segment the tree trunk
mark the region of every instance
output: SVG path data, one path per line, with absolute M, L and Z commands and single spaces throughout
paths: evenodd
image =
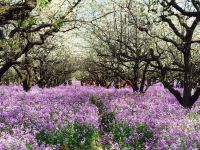
M 6 62 L 0 69 L 0 81 L 2 77 L 6 72 L 7 72 L 14 63 L 12 62 Z
M 142 78 L 140 85 L 140 90 L 139 88 L 140 93 L 144 93 L 144 88 L 146 77 L 147 70 L 149 65 L 149 63 L 146 63 L 145 66 L 143 73 Z
M 191 77 L 191 66 L 192 68 L 191 59 L 191 52 L 190 54 L 191 45 L 190 45 L 185 49 L 184 58 L 184 66 L 185 64 L 184 72 L 185 70 L 184 75 L 184 83 L 183 88 L 184 86 L 183 97 L 182 104 L 180 104 L 184 107 L 192 107 L 193 104 L 191 98 L 191 93 L 192 89 L 191 82 L 192 84 Z
M 27 73 L 25 78 L 23 82 L 23 89 L 27 92 L 31 89 L 32 85 L 32 78 L 31 65 L 29 61 L 28 60 L 28 56 L 26 52 L 25 54 L 25 67 L 26 73 Z
M 133 75 L 134 75 L 133 79 L 131 79 L 132 84 L 133 86 L 132 87 L 133 91 L 138 91 L 139 90 L 138 86 L 139 72 L 139 62 L 135 62 L 135 64 L 133 68 Z
M 183 89 L 184 87 L 183 96 L 181 96 L 180 92 L 176 90 L 167 82 L 165 78 L 166 72 L 166 71 L 164 68 L 161 73 L 162 75 L 162 82 L 165 88 L 166 88 L 174 95 L 181 105 L 185 108 L 191 108 L 197 100 L 199 97 L 200 93 L 200 89 L 198 87 L 194 95 L 191 95 L 192 88 L 191 67 L 192 69 L 191 56 L 190 51 L 185 50 L 184 57 L 184 62 L 185 66 L 184 71 L 184 84 Z

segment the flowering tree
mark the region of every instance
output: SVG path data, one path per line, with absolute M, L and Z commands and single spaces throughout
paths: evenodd
M 187 108 L 192 106 L 197 100 L 200 94 L 200 90 L 198 86 L 200 81 L 199 74 L 199 52 L 199 42 L 200 44 L 198 33 L 200 17 L 200 2 L 193 0 L 191 1 L 165 0 L 135 1 L 128 1 L 112 0 L 113 9 L 115 12 L 114 17 L 108 16 L 108 20 L 104 19 L 93 25 L 92 32 L 95 36 L 92 38 L 92 49 L 96 51 L 98 56 L 107 61 L 107 63 L 103 62 L 104 67 L 115 72 L 116 67 L 114 66 L 125 65 L 118 70 L 123 70 L 122 68 L 126 68 L 130 71 L 132 69 L 131 77 L 134 77 L 133 80 L 137 85 L 139 78 L 143 79 L 140 84 L 147 80 L 146 77 L 154 78 L 162 82 L 167 89 L 174 95 L 182 106 Z M 173 82 L 175 79 L 183 81 L 183 93 L 177 90 L 173 86 Z M 141 90 L 144 89 L 142 85 Z M 124 75 L 121 72 L 120 75 Z
M 113 5 L 113 13 L 105 18 L 97 22 L 92 24 L 92 29 L 91 34 L 93 35 L 89 37 L 90 45 L 91 50 L 95 51 L 97 56 L 95 65 L 96 64 L 100 70 L 108 73 L 106 74 L 112 74 L 115 76 L 115 80 L 118 77 L 125 80 L 126 78 L 132 82 L 132 87 L 134 91 L 140 91 L 142 94 L 146 90 L 148 86 L 145 81 L 147 80 L 151 80 L 154 76 L 150 67 L 149 62 L 145 59 L 149 54 L 148 47 L 152 40 L 139 30 L 138 27 L 141 21 L 138 17 L 138 14 L 132 12 L 136 12 L 141 13 L 134 7 L 130 7 L 134 10 L 127 11 L 126 7 L 130 8 L 129 3 L 125 2 L 114 1 L 109 5 Z M 134 2 L 131 5 L 133 6 L 137 4 Z
M 198 47 L 200 42 L 197 35 L 198 33 L 200 18 L 200 5 L 199 1 L 191 0 L 193 1 L 163 0 L 153 0 L 148 4 L 149 12 L 151 12 L 151 15 L 154 15 L 154 19 L 148 21 L 149 25 L 146 24 L 145 28 L 140 27 L 141 31 L 146 32 L 150 37 L 158 40 L 155 45 L 150 48 L 150 52 L 153 63 L 150 64 L 160 71 L 161 76 L 161 80 L 165 87 L 176 97 L 180 104 L 184 107 L 191 107 L 197 100 L 200 94 L 200 89 L 196 84 L 200 82 L 199 73 L 199 60 L 195 56 L 199 54 Z M 177 75 L 184 81 L 183 86 L 183 95 L 170 84 L 168 78 L 169 74 Z M 156 27 L 160 27 L 162 30 L 159 34 L 154 31 L 159 29 Z M 196 90 L 192 94 L 192 88 Z
M 28 91 L 32 85 L 31 80 L 31 66 L 28 61 L 29 57 L 28 54 L 30 50 L 37 46 L 43 45 L 48 38 L 55 36 L 55 33 L 62 32 L 67 32 L 77 28 L 76 25 L 76 15 L 75 11 L 76 7 L 80 4 L 81 0 L 75 1 L 61 1 L 53 2 L 41 0 L 42 1 L 38 1 L 37 7 L 33 7 L 32 3 L 28 1 L 15 3 L 11 5 L 7 11 L 0 16 L 5 18 L 1 26 L 2 26 L 1 45 L 2 53 L 0 69 L 0 78 L 13 66 L 20 63 L 20 61 L 24 56 L 26 65 L 25 68 L 27 75 L 23 82 L 25 90 Z M 15 14 L 15 11 L 9 10 L 12 8 L 20 9 L 17 7 L 21 7 L 30 11 L 26 16 L 21 16 L 20 12 Z M 7 18 L 5 14 L 9 14 L 12 16 Z M 32 7 L 28 7 L 30 3 Z M 54 5 L 56 7 L 51 7 Z

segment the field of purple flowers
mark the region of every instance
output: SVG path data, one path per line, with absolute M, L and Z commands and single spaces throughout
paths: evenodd
M 132 90 L 127 88 L 118 90 L 114 89 L 107 89 L 99 87 L 61 86 L 53 88 L 43 89 L 35 87 L 28 93 L 24 92 L 21 87 L 17 87 L 0 86 L 0 92 L 0 150 L 50 150 L 54 149 L 63 150 L 105 150 L 103 149 L 114 150 L 122 149 L 131 150 L 171 150 L 198 150 L 200 147 L 200 101 L 199 99 L 192 109 L 188 110 L 181 107 L 173 96 L 159 84 L 149 88 L 145 94 L 133 93 Z

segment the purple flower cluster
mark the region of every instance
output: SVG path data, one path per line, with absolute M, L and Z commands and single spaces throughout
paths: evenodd
M 139 94 L 135 94 L 131 96 L 126 97 L 126 95 L 122 98 L 118 98 L 111 100 L 111 106 L 110 110 L 114 111 L 116 114 L 116 118 L 117 122 L 125 122 L 134 127 L 139 123 L 143 123 L 147 125 L 150 129 L 154 131 L 154 138 L 158 140 L 157 144 L 151 143 L 153 145 L 145 145 L 146 149 L 181 149 L 181 148 L 194 150 L 200 148 L 200 101 L 199 99 L 191 110 L 188 110 L 180 106 L 176 99 L 165 89 L 159 84 L 152 86 L 144 95 Z
M 90 97 L 93 96 L 97 97 L 102 101 L 108 112 L 114 112 L 115 116 L 115 122 L 123 123 L 123 122 L 127 123 L 134 128 L 139 123 L 143 123 L 147 125 L 149 129 L 153 131 L 155 144 L 150 141 L 145 144 L 143 149 L 177 149 L 184 148 L 190 150 L 192 150 L 200 148 L 200 101 L 199 99 L 193 108 L 189 110 L 182 108 L 171 94 L 159 84 L 149 87 L 149 89 L 145 94 L 133 93 L 131 89 L 127 88 L 117 90 L 113 88 L 107 89 L 100 87 L 63 86 L 52 88 L 41 89 L 36 86 L 29 92 L 27 93 L 23 91 L 22 87 L 16 86 L 12 87 L 4 86 L 0 86 L 0 149 L 15 149 L 26 150 L 30 145 L 33 150 L 49 150 L 53 148 L 42 145 L 38 146 L 35 136 L 38 132 L 43 131 L 48 132 L 58 130 L 70 124 L 73 124 L 75 121 L 81 124 L 85 124 L 93 128 L 98 129 L 100 125 L 100 116 L 98 108 L 90 102 Z M 117 143 L 113 143 L 113 147 L 116 147 Z

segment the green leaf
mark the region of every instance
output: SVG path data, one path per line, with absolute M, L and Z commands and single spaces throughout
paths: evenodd
M 49 2 L 49 0 L 38 0 L 38 2 L 41 7 L 45 7 Z
M 37 20 L 35 16 L 32 16 L 27 19 L 28 20 L 20 21 L 18 22 L 20 26 L 25 28 L 28 27 L 32 27 L 30 26 L 35 25 Z
M 33 148 L 32 144 L 26 144 L 26 146 L 28 150 L 32 150 L 33 149 L 32 146 Z
M 64 23 L 60 21 L 56 21 L 53 25 L 54 28 L 56 29 L 60 29 L 63 25 Z

